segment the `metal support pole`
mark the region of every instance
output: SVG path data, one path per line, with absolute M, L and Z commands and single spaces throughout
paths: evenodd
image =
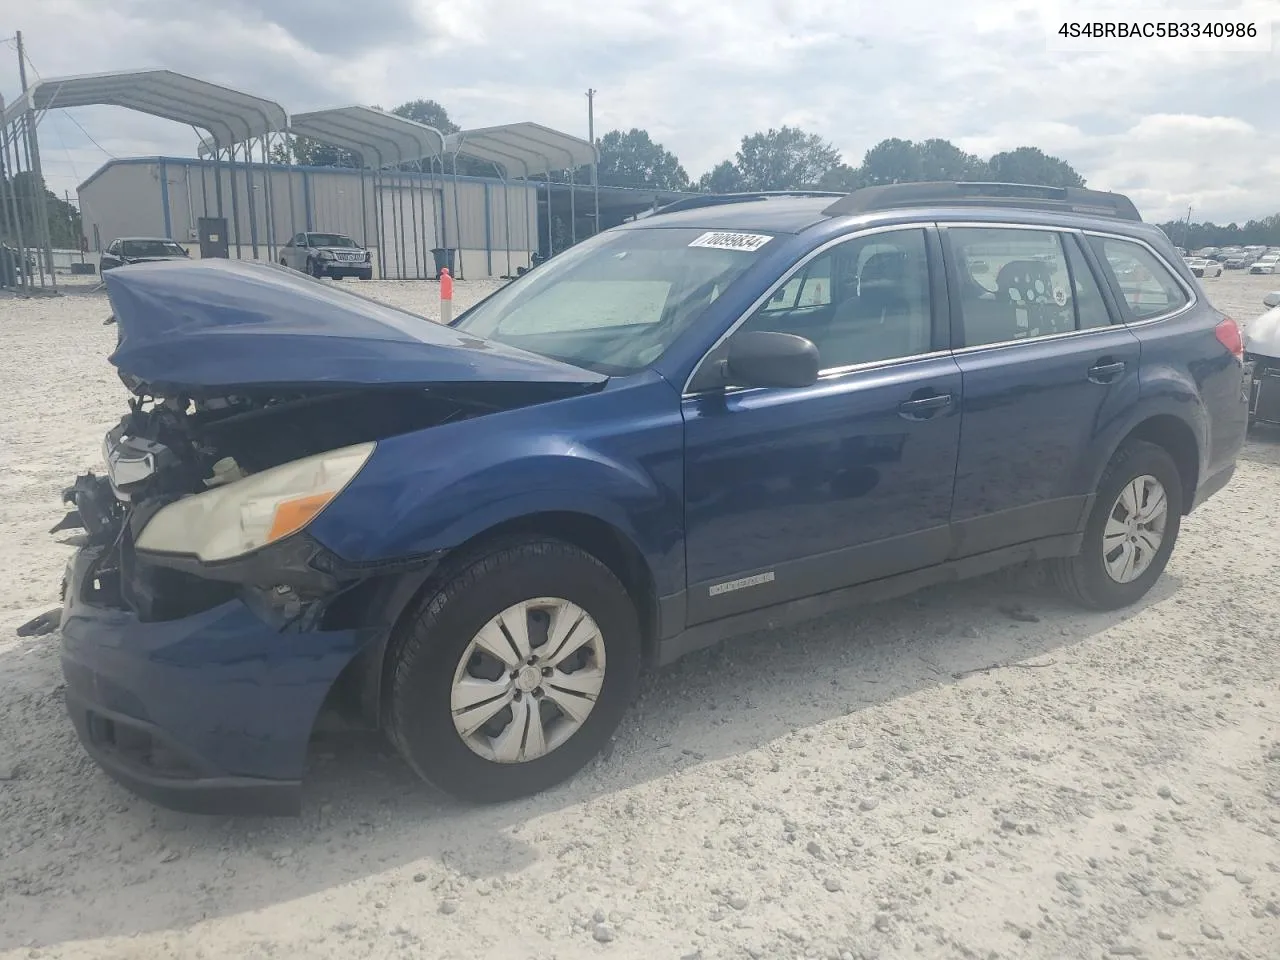
M 47 230 L 47 203 L 45 203 L 43 181 L 35 173 L 32 166 L 31 142 L 34 128 L 27 123 L 27 113 L 22 119 L 21 147 L 26 159 L 31 187 L 31 217 L 33 241 L 42 254 L 46 248 L 45 237 Z M 46 264 L 41 263 L 43 256 L 37 260 L 37 273 L 41 290 L 45 288 L 44 267 L 47 265 L 51 273 L 51 260 Z
M 457 164 L 457 152 L 453 156 L 453 203 L 455 215 L 455 238 L 457 253 L 456 265 L 457 275 L 456 279 L 466 279 L 463 267 L 463 259 L 462 238 L 460 216 Z
M 56 291 L 56 278 L 53 271 L 51 237 L 49 230 L 47 215 L 47 200 L 44 194 L 44 183 L 36 127 L 35 113 L 28 101 L 25 118 L 30 140 L 30 162 L 29 169 L 38 184 L 41 214 L 39 225 L 34 225 L 37 235 L 37 241 L 43 245 L 44 268 L 49 274 Z M 16 31 L 15 39 L 19 64 L 19 73 L 21 89 L 25 95 L 28 90 L 25 49 L 22 32 Z M 43 287 L 43 271 L 40 283 Z
M 410 181 L 413 185 L 409 198 L 409 203 L 412 220 L 412 233 L 414 244 L 413 279 L 422 279 L 420 272 L 421 260 L 420 256 L 421 236 L 418 227 L 418 210 L 415 204 L 415 198 L 420 192 L 420 177 Z
M 244 141 L 243 150 L 245 163 L 244 168 L 247 197 L 250 239 L 253 259 L 258 259 L 258 228 L 254 195 L 255 191 L 252 174 L 253 163 L 252 156 L 252 148 L 253 138 Z
M 9 178 L 8 149 L 9 128 L 0 129 L 3 140 L 0 144 L 0 226 L 3 230 L 6 239 L 12 238 L 17 239 L 16 225 L 20 222 L 16 219 L 17 209 L 11 211 L 10 202 L 15 192 Z M 16 260 L 12 265 L 14 272 L 12 279 L 15 289 L 21 285 L 21 267 Z M 3 97 L 0 97 L 0 115 L 3 115 L 4 105 Z M 0 270 L 7 270 L 7 266 L 0 264 Z M 0 273 L 0 279 L 4 279 L 4 274 Z
M 266 246 L 269 261 L 274 262 L 276 245 L 275 231 L 273 177 L 269 150 L 271 143 L 271 134 L 267 133 L 263 135 L 262 149 L 264 180 L 264 201 L 266 205 L 266 227 L 267 233 Z
M 399 279 L 406 279 L 406 255 L 405 246 L 406 242 L 405 227 L 403 173 L 397 165 L 395 176 L 396 202 L 396 208 L 393 212 L 393 221 L 398 211 L 397 241 L 397 255 Z
M 384 200 L 380 192 L 381 178 L 380 171 L 374 169 L 372 179 L 372 186 L 374 205 L 375 228 L 377 232 L 378 246 L 379 277 L 386 279 L 386 264 L 383 217 L 382 213 Z
M 525 242 L 527 261 L 527 267 L 532 268 L 532 253 L 537 247 L 532 227 L 536 226 L 537 204 L 537 196 L 536 185 L 533 186 L 533 224 L 531 224 L 530 203 L 530 182 L 526 166 L 521 198 L 524 210 L 525 230 Z
M 504 169 L 499 165 L 495 163 L 495 169 L 499 174 L 503 187 L 504 227 L 504 243 L 506 258 L 506 266 L 505 277 L 512 277 L 511 256 L 511 249 L 510 204 L 509 183 Z
M 570 207 L 571 227 L 571 245 L 576 245 L 576 210 L 575 199 L 576 195 L 575 174 L 574 170 L 571 166 L 568 172 L 569 176 Z
M 222 173 L 221 165 L 222 161 L 220 144 L 215 140 L 214 144 L 213 161 L 215 184 L 216 215 L 219 219 L 224 217 Z
M 288 194 L 290 227 L 290 242 L 297 233 L 294 181 L 293 148 L 292 135 L 285 131 L 284 138 L 286 161 L 286 182 Z
M 241 259 L 242 234 L 241 236 L 239 209 L 235 170 L 236 166 L 234 145 L 228 147 L 228 178 L 231 196 L 231 209 L 235 242 L 235 259 Z
M 598 166 L 599 150 L 594 134 L 594 97 L 597 91 L 591 89 L 587 90 L 588 107 L 588 127 L 589 141 L 593 150 L 593 159 L 591 165 L 591 172 L 593 196 L 593 235 L 600 232 Z
M 27 251 L 22 224 L 22 211 L 17 189 L 17 176 L 21 169 L 21 153 L 18 142 L 20 119 L 15 119 L 10 130 L 5 130 L 4 153 L 4 161 L 8 171 L 8 191 L 17 245 L 18 256 L 14 265 L 15 279 L 22 296 L 27 297 L 31 294 L 30 278 L 27 270 L 26 257 Z

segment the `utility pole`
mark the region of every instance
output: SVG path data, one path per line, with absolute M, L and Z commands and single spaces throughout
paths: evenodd
M 594 222 L 593 233 L 600 233 L 598 166 L 598 150 L 594 132 L 594 98 L 597 91 L 589 88 L 586 94 L 588 105 L 588 128 L 589 140 L 595 154 L 595 159 L 591 166 L 594 209 Z
M 36 233 L 36 242 L 43 245 L 42 257 L 45 261 L 45 270 L 53 277 L 51 247 L 47 219 L 47 203 L 44 194 L 44 183 L 36 129 L 35 114 L 28 100 L 23 122 L 26 128 L 31 169 L 35 179 L 33 187 L 33 227 Z M 22 33 L 19 29 L 15 35 L 21 89 L 24 97 L 28 90 L 25 49 Z M 38 204 L 43 208 L 41 216 L 34 207 Z

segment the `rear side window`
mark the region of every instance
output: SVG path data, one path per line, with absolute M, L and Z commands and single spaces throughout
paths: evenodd
M 1090 236 L 1090 242 L 1098 256 L 1112 271 L 1118 289 L 1133 320 L 1145 320 L 1174 312 L 1189 303 L 1189 297 L 1162 261 L 1143 245 L 1135 242 L 1113 238 Z
M 952 227 L 948 231 L 956 269 L 963 337 L 962 346 L 973 347 L 1063 334 L 1108 324 L 1110 320 L 1099 287 L 1072 237 L 1048 230 Z

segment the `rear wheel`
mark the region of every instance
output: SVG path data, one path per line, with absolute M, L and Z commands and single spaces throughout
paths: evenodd
M 438 592 L 426 598 L 400 637 L 391 676 L 388 729 L 393 742 L 418 775 L 447 792 L 468 801 L 495 802 L 536 793 L 572 776 L 598 753 L 615 730 L 632 697 L 640 669 L 641 645 L 638 618 L 629 594 L 612 572 L 593 556 L 560 540 L 536 539 L 509 544 L 468 561 Z
M 1182 480 L 1173 459 L 1164 448 L 1142 441 L 1129 441 L 1118 450 L 1103 473 L 1079 554 L 1051 562 L 1051 569 L 1059 586 L 1068 597 L 1087 607 L 1100 610 L 1118 609 L 1134 603 L 1146 594 L 1164 570 L 1176 542 L 1183 508 Z

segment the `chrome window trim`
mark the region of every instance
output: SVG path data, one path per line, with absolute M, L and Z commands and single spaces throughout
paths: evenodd
M 681 398 L 698 396 L 705 392 L 691 392 L 689 386 L 709 356 L 716 350 L 743 324 L 771 299 L 775 293 L 813 260 L 840 244 L 883 233 L 915 230 L 925 234 L 927 256 L 928 230 L 934 224 L 931 220 L 872 227 L 839 236 L 829 240 L 810 251 L 783 274 L 735 320 L 705 352 L 692 368 L 681 390 Z M 849 365 L 819 370 L 819 380 L 861 368 L 904 362 L 938 354 L 944 354 L 950 351 L 932 351 L 926 354 L 919 354 L 883 361 L 870 361 L 865 364 Z M 727 388 L 725 392 L 741 393 L 755 390 L 772 388 Z M 932 302 L 930 298 L 930 322 L 932 331 Z
M 848 375 L 865 372 L 950 356 L 952 352 L 944 349 L 931 351 L 927 353 L 883 360 L 876 360 L 830 368 L 820 371 L 817 383 L 838 379 Z M 810 389 L 803 388 L 750 387 L 728 386 L 718 393 L 724 396 L 737 396 L 767 390 L 790 389 Z M 706 392 L 685 394 L 684 398 L 704 396 Z

